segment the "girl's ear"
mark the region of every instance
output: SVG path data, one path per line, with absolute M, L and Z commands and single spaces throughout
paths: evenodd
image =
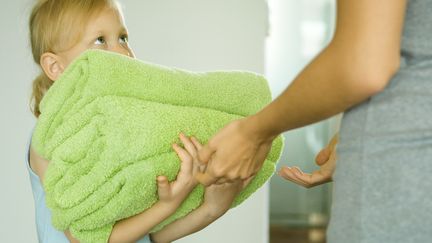
M 62 62 L 61 61 L 60 57 L 52 53 L 48 52 L 42 54 L 40 60 L 40 64 L 42 68 L 45 73 L 50 79 L 54 81 L 58 79 L 58 77 L 62 74 L 64 70 L 64 66 Z

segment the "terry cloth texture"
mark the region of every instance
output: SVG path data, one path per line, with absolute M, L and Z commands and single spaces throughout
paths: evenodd
M 271 96 L 267 82 L 263 77 L 254 73 L 241 71 L 193 72 L 151 64 L 117 54 L 98 50 L 89 50 L 76 59 L 46 93 L 40 105 L 41 114 L 36 125 L 32 145 L 39 154 L 50 161 L 45 176 L 44 186 L 47 205 L 52 211 L 52 223 L 59 230 L 69 229 L 74 236 L 82 242 L 106 242 L 116 221 L 135 215 L 149 208 L 158 200 L 156 179 L 157 175 L 166 175 L 170 181 L 175 179 L 180 167 L 180 160 L 171 147 L 172 142 L 181 143 L 177 135 L 182 131 L 187 135 L 194 135 L 203 143 L 229 122 L 255 113 L 271 101 Z M 277 137 L 262 169 L 250 184 L 237 196 L 232 207 L 241 203 L 266 182 L 273 173 L 283 146 L 283 138 Z M 204 188 L 199 184 L 175 213 L 152 230 L 154 232 L 198 207 L 203 199 Z

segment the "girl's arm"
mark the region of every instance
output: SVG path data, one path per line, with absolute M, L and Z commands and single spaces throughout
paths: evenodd
M 175 221 L 162 229 L 162 230 L 151 235 L 152 241 L 156 243 L 167 243 L 181 238 L 185 236 L 196 232 L 204 228 L 223 215 L 230 207 L 236 195 L 249 183 L 252 178 L 246 181 L 240 181 L 240 180 L 233 182 L 221 184 L 214 184 L 206 188 L 205 191 L 204 201 L 201 206 L 184 217 Z M 202 146 L 196 138 L 192 137 L 190 141 L 189 138 L 184 138 L 184 142 L 185 146 L 192 157 L 197 161 L 197 152 Z
M 309 64 L 302 71 L 282 94 L 257 114 L 247 118 L 236 121 L 228 125 L 212 138 L 200 153 L 200 161 L 209 162 L 205 175 L 199 175 L 199 180 L 205 184 L 211 184 L 222 177 L 230 179 L 246 178 L 258 171 L 270 150 L 272 140 L 282 132 L 304 126 L 327 118 L 344 111 L 356 104 L 383 90 L 393 75 L 399 69 L 401 35 L 406 5 L 406 0 L 338 0 L 337 5 L 337 19 L 335 35 L 329 45 Z
M 170 204 L 164 204 L 159 201 L 150 208 L 146 210 L 141 213 L 125 219 L 116 222 L 113 228 L 108 242 L 111 243 L 119 242 L 120 243 L 135 242 L 143 237 L 155 226 L 174 213 L 177 207 L 174 203 Z M 65 234 L 71 243 L 79 243 L 79 241 L 72 236 L 68 229 Z
M 238 180 L 239 181 L 222 184 L 215 184 L 206 188 L 204 203 L 198 208 L 182 218 L 177 220 L 165 227 L 161 230 L 151 235 L 153 242 L 158 243 L 168 243 L 201 230 L 223 215 L 228 210 L 237 194 L 241 191 L 243 182 Z
M 176 211 L 177 208 L 183 200 L 193 188 L 192 186 L 187 187 L 185 185 L 182 191 L 183 195 L 174 195 L 171 199 L 167 198 L 162 198 L 150 208 L 136 215 L 117 221 L 113 228 L 108 243 L 121 243 L 136 242 L 147 234 L 152 228 L 160 223 Z M 167 196 L 173 191 L 170 187 L 174 187 L 169 185 L 168 181 L 158 178 L 158 193 L 160 197 L 164 194 Z M 65 231 L 65 236 L 73 243 L 78 241 L 71 235 L 69 231 Z M 170 184 L 178 183 L 178 180 Z
M 139 214 L 119 221 L 115 224 L 109 239 L 109 243 L 117 243 L 136 242 L 145 235 L 148 234 L 151 229 L 173 214 L 183 201 L 196 186 L 198 184 L 194 177 L 194 176 L 198 169 L 197 164 L 193 163 L 193 159 L 188 152 L 175 143 L 173 147 L 181 160 L 181 167 L 176 179 L 176 181 L 169 183 L 165 176 L 160 176 L 157 178 L 158 184 L 158 189 L 159 201 L 150 208 Z M 183 134 L 179 137 L 184 141 L 185 136 Z
M 136 242 L 150 231 L 155 226 L 170 216 L 190 193 L 197 184 L 194 175 L 198 169 L 191 156 L 182 148 L 176 144 L 172 145 L 181 160 L 181 167 L 176 179 L 176 181 L 169 183 L 165 176 L 159 176 L 157 179 L 159 201 L 150 208 L 141 213 L 125 219 L 116 222 L 110 235 L 109 242 L 119 242 L 123 243 L 130 242 Z M 49 162 L 40 156 L 31 148 L 31 164 L 37 174 L 43 183 L 46 169 Z M 72 242 L 79 242 L 71 234 L 68 230 L 64 232 L 66 237 Z

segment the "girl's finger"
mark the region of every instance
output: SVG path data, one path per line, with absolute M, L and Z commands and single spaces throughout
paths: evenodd
M 203 146 L 198 140 L 198 139 L 192 136 L 191 139 L 191 140 L 195 147 L 199 150 L 203 148 Z
M 193 163 L 192 158 L 189 153 L 178 145 L 177 144 L 173 144 L 173 148 L 179 157 L 182 163 L 181 162 L 181 166 L 180 171 L 190 172 L 193 168 L 192 161 Z
M 180 139 L 184 145 L 184 146 L 189 153 L 192 157 L 197 157 L 197 152 L 198 150 L 190 139 L 185 134 L 181 133 L 180 132 L 179 138 L 180 136 Z
M 202 173 L 204 173 L 206 170 L 207 165 L 203 164 L 205 165 L 201 164 L 199 164 L 198 167 L 198 171 Z
M 190 154 L 184 149 L 180 146 L 178 144 L 174 143 L 172 146 L 172 147 L 181 160 L 183 162 L 188 161 L 186 162 L 191 162 L 192 160 L 192 158 Z

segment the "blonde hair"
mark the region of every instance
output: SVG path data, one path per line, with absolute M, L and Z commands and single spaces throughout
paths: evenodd
M 88 20 L 93 16 L 98 13 L 106 7 L 119 8 L 117 0 L 38 0 L 32 10 L 29 21 L 30 36 L 30 40 L 33 57 L 35 62 L 40 66 L 40 59 L 43 53 L 48 52 L 57 52 L 66 50 L 76 44 L 81 37 L 82 33 L 81 31 L 85 26 Z M 39 118 L 40 112 L 39 105 L 44 95 L 53 83 L 42 70 L 41 74 L 33 81 L 32 88 L 32 94 L 30 98 L 30 109 L 35 116 Z

